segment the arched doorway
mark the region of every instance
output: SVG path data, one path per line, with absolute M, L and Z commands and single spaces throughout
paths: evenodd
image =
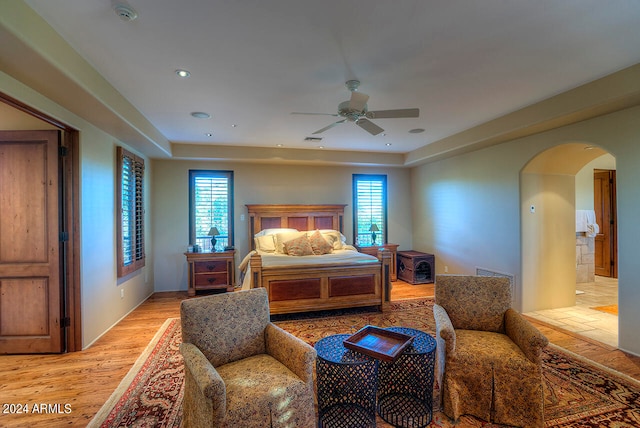
M 545 313 L 550 317 L 558 316 L 558 312 L 549 312 L 561 308 L 576 307 L 576 283 L 583 274 L 579 265 L 577 246 L 583 233 L 576 232 L 576 210 L 593 209 L 593 170 L 585 167 L 600 158 L 607 157 L 614 158 L 605 151 L 589 143 L 573 142 L 559 145 L 538 154 L 527 163 L 520 174 L 522 249 L 522 312 L 538 314 Z M 590 175 L 591 193 L 584 191 L 584 175 Z M 593 266 L 593 255 L 585 259 Z M 593 250 L 593 237 L 590 237 L 589 246 Z M 577 324 L 574 331 L 580 332 L 580 328 Z M 617 320 L 615 344 L 617 344 Z

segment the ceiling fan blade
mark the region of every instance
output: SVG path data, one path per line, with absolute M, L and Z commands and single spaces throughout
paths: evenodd
M 412 108 L 410 109 L 384 110 L 375 111 L 371 111 L 367 112 L 366 116 L 371 119 L 390 118 L 410 118 L 419 117 L 419 108 Z
M 316 113 L 298 112 L 293 112 L 289 114 L 296 115 L 324 115 L 337 117 L 339 116 L 338 114 L 324 113 Z
M 338 121 L 331 124 L 323 128 L 312 133 L 313 134 L 317 134 L 321 133 L 338 125 L 339 124 L 343 123 L 347 120 L 345 119 Z
M 355 123 L 363 129 L 373 135 L 377 135 L 385 130 L 381 128 L 372 122 L 364 118 L 360 118 L 362 119 L 358 119 Z
M 353 91 L 351 97 L 349 104 L 349 109 L 359 112 L 363 111 L 369 98 L 369 96 L 365 94 Z

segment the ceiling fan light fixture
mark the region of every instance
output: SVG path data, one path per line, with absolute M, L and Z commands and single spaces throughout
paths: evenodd
M 385 130 L 368 119 L 405 118 L 412 118 L 419 117 L 419 108 L 387 110 L 369 111 L 367 104 L 370 96 L 356 91 L 361 83 L 357 80 L 349 80 L 344 83 L 351 93 L 350 100 L 339 103 L 337 114 L 329 113 L 307 113 L 295 112 L 291 114 L 316 115 L 327 115 L 341 117 L 342 119 L 332 123 L 312 133 L 313 135 L 322 133 L 336 126 L 346 122 L 350 122 L 354 123 L 373 136 L 381 133 Z
M 184 69 L 178 69 L 176 70 L 175 71 L 176 75 L 181 78 L 186 78 L 190 77 L 191 73 L 188 70 Z
M 211 117 L 211 115 L 205 112 L 192 112 L 191 115 L 192 117 L 200 119 L 207 119 Z

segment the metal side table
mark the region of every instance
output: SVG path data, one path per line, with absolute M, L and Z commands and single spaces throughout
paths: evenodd
M 377 376 L 379 361 L 358 352 L 347 349 L 343 345 L 343 341 L 351 335 L 345 334 L 327 336 L 319 341 L 314 345 L 317 352 L 316 371 L 319 423 L 319 428 L 337 427 L 341 428 L 352 427 L 376 427 L 376 398 Z
M 434 377 L 436 341 L 431 335 L 415 329 L 400 327 L 389 327 L 388 330 L 409 335 L 415 336 L 412 344 L 393 362 L 380 362 L 378 376 L 377 411 L 381 418 L 396 427 L 412 428 L 429 426 L 434 412 L 432 400 Z

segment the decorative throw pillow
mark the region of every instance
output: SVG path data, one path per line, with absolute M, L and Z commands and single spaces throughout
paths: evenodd
M 338 250 L 342 249 L 346 241 L 346 238 L 339 231 L 327 229 L 323 229 L 325 230 L 320 230 L 320 232 L 325 239 L 332 245 L 334 250 Z
M 318 229 L 309 237 L 309 241 L 313 251 L 313 254 L 318 255 L 326 254 L 331 253 L 333 249 L 333 245 L 328 242 L 322 235 Z
M 284 252 L 289 255 L 296 256 L 313 255 L 313 250 L 310 243 L 308 237 L 305 235 L 300 236 L 300 237 L 284 242 Z
M 306 232 L 302 231 L 302 232 L 295 231 L 297 232 L 290 232 L 278 233 L 274 235 L 275 247 L 275 252 L 281 254 L 287 254 L 284 247 L 284 243 L 291 240 L 298 238 L 302 236 L 306 236 Z

